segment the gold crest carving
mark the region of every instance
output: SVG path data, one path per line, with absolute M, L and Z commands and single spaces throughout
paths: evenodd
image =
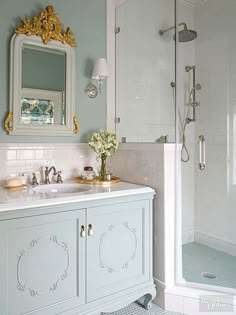
M 11 123 L 13 119 L 13 113 L 11 112 L 9 112 L 5 120 L 4 124 L 5 130 L 8 132 L 10 132 L 14 129 L 11 127 Z
M 80 126 L 78 120 L 76 116 L 74 116 L 73 119 L 74 128 L 73 131 L 74 134 L 77 134 L 80 128 Z
M 76 47 L 76 41 L 72 36 L 74 35 L 69 26 L 63 34 L 62 28 L 63 30 L 63 24 L 61 24 L 58 16 L 55 12 L 53 6 L 49 5 L 45 9 L 47 11 L 42 11 L 38 17 L 32 17 L 32 25 L 29 17 L 21 20 L 23 26 L 18 26 L 15 32 L 18 34 L 24 34 L 28 36 L 36 35 L 41 37 L 44 44 L 46 44 L 52 40 L 58 40 L 64 44 L 68 44 L 71 46 Z

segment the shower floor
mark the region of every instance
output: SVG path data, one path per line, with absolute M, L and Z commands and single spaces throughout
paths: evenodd
M 211 248 L 207 246 L 194 242 L 183 245 L 183 278 L 190 282 L 193 282 L 205 284 L 225 287 L 232 288 L 236 289 L 236 257 L 217 250 Z M 216 277 L 215 279 L 205 278 L 202 274 L 204 272 Z

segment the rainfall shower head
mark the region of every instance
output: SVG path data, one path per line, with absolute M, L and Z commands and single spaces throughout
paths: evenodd
M 193 40 L 196 39 L 197 35 L 197 32 L 193 30 L 188 29 L 186 23 L 183 22 L 183 23 L 178 24 L 178 28 L 180 26 L 184 26 L 184 29 L 178 32 L 178 38 L 179 42 L 188 42 Z M 160 30 L 159 32 L 160 36 L 163 36 L 164 33 L 169 31 L 175 28 L 175 26 L 172 27 L 165 30 Z M 176 37 L 176 34 L 174 34 L 173 38 L 175 41 Z
M 179 31 L 178 36 L 179 42 L 188 42 L 194 40 L 197 36 L 197 32 L 193 30 L 185 29 L 181 31 Z M 173 36 L 174 40 L 175 40 L 176 35 Z

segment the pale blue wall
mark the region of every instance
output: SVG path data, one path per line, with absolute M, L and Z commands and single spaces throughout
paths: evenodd
M 94 100 L 89 100 L 85 94 L 84 89 L 86 85 L 90 80 L 94 62 L 97 58 L 106 56 L 106 19 L 105 0 L 58 0 L 42 1 L 22 0 L 18 1 L 14 0 L 1 0 L 0 5 L 1 7 L 0 14 L 0 110 L 1 125 L 0 132 L 0 142 L 87 142 L 88 134 L 95 130 L 101 129 L 106 127 L 106 91 L 104 87 L 102 94 Z M 77 61 L 76 70 L 77 75 L 76 86 L 76 106 L 75 113 L 78 117 L 80 124 L 80 130 L 77 135 L 70 137 L 51 137 L 11 136 L 7 135 L 3 127 L 6 115 L 9 110 L 9 48 L 10 40 L 16 26 L 20 24 L 20 19 L 36 15 L 49 4 L 53 5 L 61 20 L 65 27 L 70 26 L 75 35 L 77 43 L 76 54 Z
M 58 91 L 63 92 L 65 89 L 65 54 L 60 54 L 43 51 L 28 48 L 24 48 L 22 52 L 22 88 L 28 88 L 46 90 Z

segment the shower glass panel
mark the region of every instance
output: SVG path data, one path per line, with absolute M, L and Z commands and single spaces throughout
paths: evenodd
M 173 38 L 175 31 L 175 0 L 121 0 L 117 1 L 116 12 L 116 124 L 116 131 L 119 141 L 124 142 L 175 142 L 175 42 Z M 161 36 L 158 31 L 168 29 L 166 28 L 173 27 L 171 31 L 167 32 Z
M 182 238 L 183 278 L 190 282 L 236 289 L 236 165 L 236 39 L 235 35 L 236 21 L 236 0 L 221 0 L 187 1 L 177 0 L 178 23 L 184 21 L 189 27 L 197 32 L 197 36 L 194 40 L 187 43 L 177 43 L 177 91 L 178 133 L 180 142 L 184 141 L 189 154 L 189 160 L 181 162 L 182 184 Z M 205 168 L 200 169 L 202 156 L 204 148 L 199 140 L 205 139 Z M 197 103 L 195 107 L 195 120 L 186 123 L 186 119 L 193 116 L 193 94 Z M 186 66 L 195 66 L 195 83 L 191 71 L 186 72 Z M 186 153 L 183 149 L 182 156 L 186 160 Z

